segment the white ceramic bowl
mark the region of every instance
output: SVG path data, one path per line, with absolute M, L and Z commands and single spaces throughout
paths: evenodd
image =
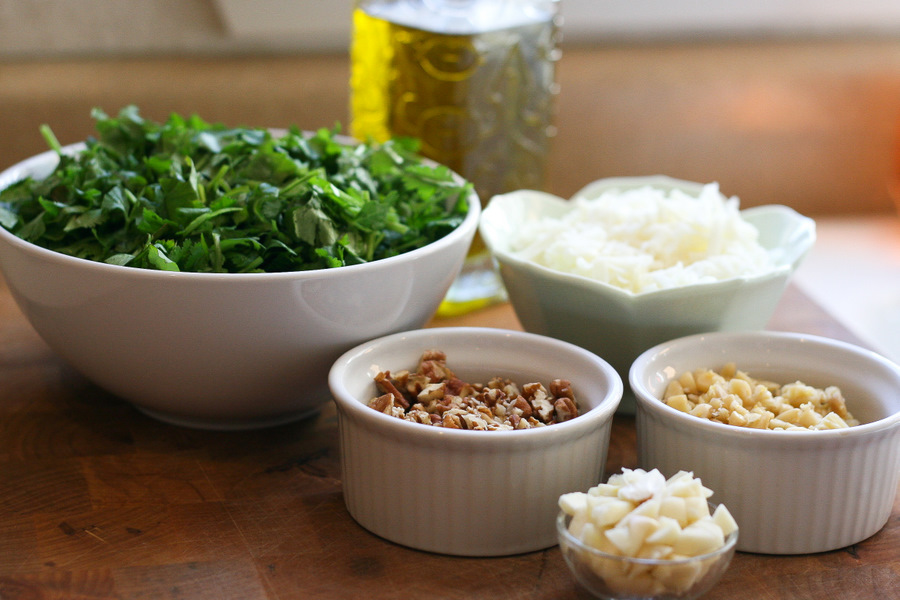
M 124 267 L 70 257 L 27 243 L 0 226 L 0 270 L 24 315 L 49 346 L 92 381 L 156 418 L 189 426 L 226 429 L 266 426 L 302 417 L 328 402 L 327 373 L 335 358 L 360 342 L 389 333 L 422 326 L 430 319 L 459 271 L 476 228 L 481 206 L 475 198 L 464 221 L 455 231 L 423 248 L 367 264 L 305 272 L 236 274 L 176 273 Z M 31 158 L 0 173 L 0 189 L 29 175 L 41 178 L 50 173 L 58 160 L 52 151 Z M 65 149 L 72 153 L 83 147 L 79 144 Z
M 623 383 L 608 363 L 589 352 L 568 343 L 523 332 L 480 328 L 441 328 L 400 333 L 362 344 L 343 355 L 333 366 L 329 380 L 338 411 L 344 500 L 352 517 L 366 529 L 386 539 L 413 548 L 452 555 L 479 556 L 509 555 L 543 549 L 556 544 L 555 522 L 560 494 L 596 485 L 602 479 L 613 415 L 622 395 Z M 377 395 L 373 379 L 380 371 L 414 370 L 424 350 L 444 350 L 449 368 L 468 382 L 487 382 L 492 376 L 505 375 L 520 385 L 537 380 L 547 385 L 554 378 L 570 379 L 581 413 L 576 419 L 539 428 L 511 431 L 476 431 L 447 429 L 409 422 L 381 413 L 365 404 Z
M 638 460 L 643 468 L 657 468 L 667 477 L 680 470 L 693 471 L 730 511 L 741 529 L 738 550 L 775 554 L 795 554 L 827 551 L 857 543 L 876 533 L 890 517 L 900 477 L 900 366 L 877 354 L 843 342 L 808 335 L 771 332 L 697 334 L 665 343 L 644 352 L 635 362 L 630 373 L 630 385 L 637 399 Z M 803 431 L 773 431 L 736 427 L 702 419 L 669 407 L 660 400 L 669 381 L 684 372 L 702 368 L 719 369 L 729 361 L 752 377 L 787 384 L 798 380 L 821 389 L 834 384 L 842 390 L 849 410 L 862 424 L 839 430 Z
M 774 259 L 775 268 L 765 274 L 636 294 L 596 280 L 551 269 L 520 257 L 511 250 L 510 240 L 523 224 L 547 217 L 559 217 L 572 208 L 568 201 L 546 193 L 523 190 L 494 197 L 483 212 L 479 227 L 482 238 L 497 261 L 503 281 L 518 318 L 527 331 L 559 338 L 591 350 L 610 362 L 625 381 L 632 362 L 644 350 L 668 339 L 709 331 L 762 329 L 768 322 L 792 274 L 815 242 L 815 222 L 787 207 L 775 205 L 750 208 L 741 212 L 743 218 L 760 229 L 759 241 Z M 609 189 L 631 189 L 649 185 L 662 189 L 678 188 L 696 195 L 703 185 L 657 176 L 604 179 L 588 185 L 574 196 L 592 198 Z M 622 412 L 634 412 L 633 403 L 627 390 Z

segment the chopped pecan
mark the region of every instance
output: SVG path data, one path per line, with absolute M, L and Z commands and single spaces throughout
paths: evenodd
M 494 408 L 497 405 L 499 400 L 507 398 L 501 390 L 494 388 L 485 388 L 479 392 L 477 396 L 478 400 L 486 406 Z
M 476 406 L 475 409 L 480 416 L 487 422 L 494 420 L 494 414 L 490 407 L 482 405 L 480 406 Z
M 379 373 L 374 380 L 381 395 L 370 400 L 369 405 L 387 414 L 416 423 L 450 428 L 478 430 L 521 429 L 544 426 L 577 417 L 577 405 L 568 380 L 556 379 L 550 383 L 549 391 L 539 382 L 524 384 L 521 389 L 510 379 L 498 376 L 491 378 L 487 384 L 467 382 L 457 377 L 446 365 L 446 356 L 442 351 L 431 350 L 424 353 L 415 372 L 403 370 L 392 376 L 390 370 Z
M 446 428 L 461 429 L 463 428 L 459 414 L 448 412 L 443 415 L 441 426 Z
M 574 418 L 578 415 L 578 411 L 573 399 L 567 396 L 563 396 L 556 399 L 554 403 L 554 408 L 557 422 L 563 422 Z
M 445 362 L 447 358 L 445 352 L 438 350 L 433 349 L 424 351 L 421 360 L 424 361 L 436 361 Z
M 434 401 L 443 399 L 445 396 L 445 389 L 443 384 L 439 383 L 428 383 L 417 395 L 417 400 L 426 404 L 430 403 Z
M 566 397 L 572 400 L 575 399 L 574 393 L 571 388 L 571 384 L 568 380 L 560 379 L 556 379 L 550 382 L 550 393 L 556 398 Z
M 475 393 L 471 385 L 463 381 L 455 376 L 451 376 L 444 381 L 446 393 L 458 396 L 469 396 Z
M 506 396 L 514 398 L 520 394 L 520 390 L 511 380 L 500 377 L 493 377 L 488 384 L 488 388 L 497 389 L 503 392 Z
M 400 370 L 402 371 L 391 373 L 390 378 L 393 383 L 399 390 L 403 390 L 407 388 L 410 375 L 410 372 L 407 370 Z
M 530 383 L 522 387 L 524 396 L 528 400 L 540 421 L 544 423 L 549 423 L 553 420 L 554 410 L 553 404 L 546 389 L 541 383 Z
M 400 391 L 399 391 L 391 380 L 390 371 L 386 371 L 377 374 L 375 378 L 376 387 L 384 393 L 393 395 L 396 403 L 404 408 L 409 408 L 409 403 Z
M 522 420 L 517 413 L 513 412 L 509 414 L 509 415 L 507 420 L 510 424 L 513 429 L 518 429 L 519 425 L 522 421 Z
M 426 376 L 420 373 L 413 373 L 408 375 L 404 388 L 410 396 L 417 396 L 430 382 Z
M 478 414 L 464 413 L 460 415 L 461 422 L 466 429 L 473 430 L 487 430 L 488 428 L 487 422 Z
M 406 413 L 404 417 L 407 420 L 428 425 L 432 424 L 431 419 L 431 415 L 427 412 L 423 410 L 413 409 Z
M 378 411 L 389 415 L 394 405 L 394 396 L 388 393 L 378 397 L 369 403 L 371 407 Z
M 511 402 L 510 408 L 519 416 L 526 419 L 532 415 L 533 411 L 531 406 L 525 398 L 519 395 Z
M 446 365 L 446 357 L 444 353 L 436 350 L 431 350 L 424 353 L 419 363 L 418 372 L 426 376 L 432 382 L 443 381 L 453 376 L 453 372 Z

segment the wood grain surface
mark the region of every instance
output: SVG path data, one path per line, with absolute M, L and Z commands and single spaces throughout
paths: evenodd
M 335 412 L 330 404 L 309 420 L 260 431 L 220 433 L 179 428 L 155 421 L 88 382 L 49 349 L 26 322 L 0 278 L 0 600 L 292 600 L 302 598 L 585 599 L 556 548 L 518 556 L 486 559 L 453 558 L 410 550 L 374 537 L 355 523 L 343 506 Z M 564 196 L 601 176 L 661 173 L 701 181 L 720 180 L 726 193 L 740 196 L 745 206 L 781 202 L 810 215 L 892 210 L 889 194 L 900 93 L 900 41 L 828 41 L 567 48 L 561 61 L 558 130 L 550 165 L 550 190 Z M 233 125 L 316 128 L 347 121 L 348 58 L 342 56 L 126 57 L 0 63 L 0 169 L 46 148 L 37 127 L 48 122 L 64 144 L 79 141 L 93 131 L 90 109 L 98 105 L 111 113 L 132 102 L 156 120 L 178 111 Z M 900 495 L 888 525 L 871 539 L 846 549 L 811 556 L 777 557 L 738 553 L 725 577 L 705 598 L 712 600 L 900 600 Z M 848 331 L 794 287 L 790 287 L 769 327 L 857 341 Z M 616 417 L 606 472 L 636 465 L 634 420 Z M 431 322 L 439 326 L 520 327 L 511 308 L 503 303 L 464 317 Z
M 449 557 L 407 549 L 374 536 L 355 523 L 343 506 L 335 412 L 330 403 L 314 418 L 274 428 L 247 432 L 208 432 L 181 428 L 157 422 L 87 382 L 52 353 L 28 325 L 0 279 L 0 600 L 89 600 L 140 599 L 243 600 L 318 598 L 578 599 L 587 597 L 572 579 L 557 548 L 517 556 L 481 559 Z M 796 600 L 897 598 L 900 573 L 900 498 L 888 525 L 873 537 L 853 547 L 813 556 L 777 557 L 738 553 L 721 583 L 705 597 L 711 600 Z M 779 307 L 771 328 L 815 333 L 855 341 L 851 334 L 792 286 Z M 615 417 L 606 473 L 636 465 L 634 419 Z M 501 304 L 467 316 L 431 322 L 438 326 L 470 325 L 520 328 L 510 305 Z

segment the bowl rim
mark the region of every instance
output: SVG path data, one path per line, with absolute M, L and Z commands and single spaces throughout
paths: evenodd
M 891 429 L 900 425 L 900 410 L 877 420 L 845 428 L 825 430 L 774 430 L 735 426 L 694 416 L 669 406 L 651 394 L 645 384 L 651 363 L 660 356 L 700 344 L 712 347 L 728 342 L 734 343 L 742 340 L 763 341 L 785 345 L 812 345 L 870 361 L 894 375 L 900 382 L 900 365 L 871 350 L 844 341 L 817 335 L 793 332 L 765 331 L 712 332 L 689 335 L 656 345 L 641 353 L 631 365 L 628 375 L 629 385 L 634 394 L 639 412 L 644 410 L 670 422 L 674 426 L 701 431 L 708 434 L 740 439 L 763 441 L 768 444 L 779 442 L 789 443 L 816 443 L 829 445 L 840 439 L 856 438 Z
M 551 280 L 605 293 L 627 301 L 638 302 L 657 299 L 661 296 L 694 293 L 698 290 L 709 292 L 724 290 L 745 285 L 761 283 L 786 276 L 797 268 L 816 240 L 816 225 L 814 220 L 785 205 L 773 204 L 748 207 L 740 211 L 741 216 L 750 222 L 771 215 L 780 216 L 797 231 L 793 234 L 799 243 L 790 259 L 776 264 L 769 270 L 753 275 L 731 277 L 714 281 L 707 281 L 641 292 L 635 292 L 598 280 L 576 274 L 558 270 L 520 257 L 495 243 L 500 236 L 492 224 L 492 215 L 504 213 L 503 203 L 516 202 L 534 202 L 547 206 L 565 207 L 570 201 L 549 193 L 532 190 L 518 190 L 505 194 L 495 196 L 483 211 L 479 223 L 479 230 L 486 245 L 498 261 L 521 269 L 534 271 Z M 661 175 L 654 176 L 614 177 L 593 181 L 571 197 L 574 198 L 593 188 L 638 187 L 649 185 L 657 185 L 683 189 L 700 189 L 706 184 L 676 179 Z
M 341 355 L 335 362 L 329 372 L 329 386 L 332 392 L 332 399 L 338 409 L 384 433 L 415 437 L 421 440 L 440 441 L 447 444 L 484 444 L 485 448 L 507 443 L 543 441 L 549 443 L 562 437 L 575 439 L 587 434 L 612 417 L 621 400 L 624 390 L 624 383 L 612 366 L 599 356 L 579 346 L 553 338 L 523 331 L 484 327 L 454 327 L 425 328 L 390 334 L 358 345 Z M 342 380 L 353 362 L 361 360 L 382 348 L 394 346 L 405 341 L 412 343 L 430 336 L 451 336 L 458 338 L 507 339 L 524 344 L 537 344 L 545 350 L 577 355 L 598 367 L 609 383 L 603 399 L 594 407 L 571 420 L 546 426 L 519 430 L 502 430 L 482 431 L 450 429 L 406 421 L 377 411 L 365 404 L 365 400 L 352 397 Z
M 711 552 L 696 556 L 676 559 L 652 559 L 610 554 L 586 544 L 569 532 L 566 522 L 573 517 L 560 508 L 556 520 L 556 525 L 558 537 L 579 550 L 595 556 L 619 562 L 637 564 L 649 566 L 678 566 L 711 559 L 719 559 L 735 548 L 740 532 L 739 527 L 727 535 L 722 546 Z M 711 515 L 718 505 L 708 501 Z
M 199 281 L 236 280 L 249 281 L 263 279 L 279 280 L 316 279 L 336 277 L 362 269 L 381 269 L 413 260 L 424 254 L 442 252 L 476 230 L 481 216 L 481 203 L 474 189 L 468 199 L 468 211 L 460 225 L 442 237 L 425 246 L 397 255 L 362 264 L 312 270 L 251 273 L 217 273 L 182 271 L 175 272 L 116 265 L 73 256 L 45 248 L 25 240 L 0 225 L 0 243 L 5 243 L 20 251 L 44 261 L 126 277 L 170 279 L 174 277 Z M 0 171 L 0 189 L 4 189 L 28 176 L 37 169 L 54 168 L 58 158 L 56 150 L 48 150 L 27 158 L 7 168 Z M 83 141 L 61 147 L 64 154 L 76 154 L 87 146 Z M 273 134 L 284 130 L 273 129 Z M 433 163 L 428 158 L 423 161 Z

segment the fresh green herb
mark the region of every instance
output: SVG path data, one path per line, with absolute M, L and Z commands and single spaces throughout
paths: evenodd
M 338 139 L 337 130 L 322 129 L 307 137 L 295 127 L 279 138 L 263 129 L 231 128 L 173 114 L 164 124 L 145 120 L 132 105 L 111 118 L 97 108 L 93 112 L 98 136 L 87 140 L 85 150 L 75 155 L 65 154 L 49 127 L 41 127 L 48 145 L 59 154 L 59 164 L 51 175 L 41 180 L 27 178 L 0 191 L 0 224 L 27 241 L 67 255 L 118 265 L 173 271 L 208 272 L 280 272 L 329 268 L 375 261 L 416 249 L 437 240 L 456 228 L 466 216 L 471 183 L 460 183 L 446 167 L 427 164 L 417 155 L 417 141 L 398 138 L 382 144 L 347 144 Z

